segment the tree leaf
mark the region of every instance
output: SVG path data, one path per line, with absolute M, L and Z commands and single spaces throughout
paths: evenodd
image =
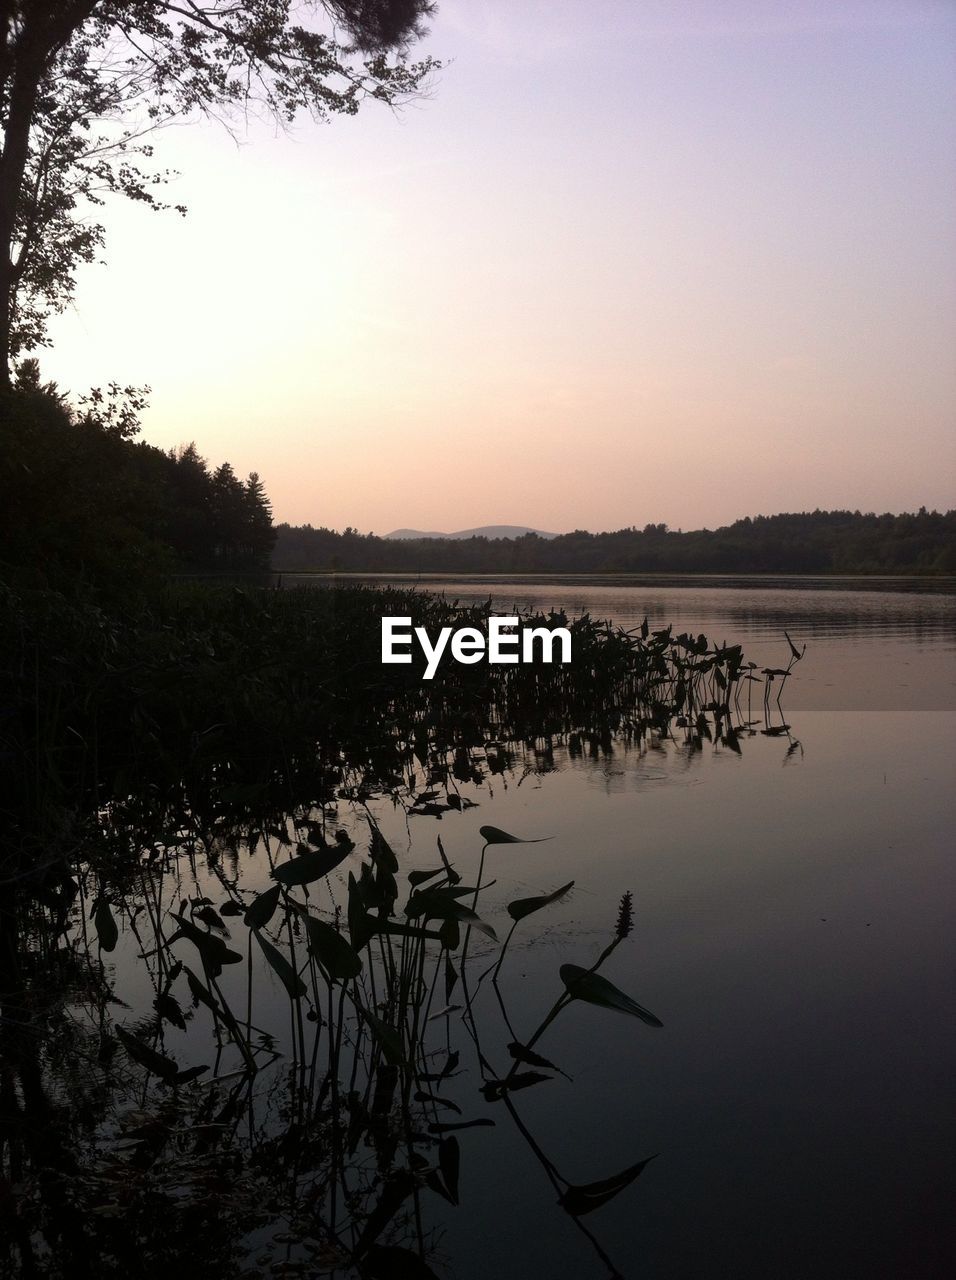
M 606 979 L 599 975 L 572 964 L 565 964 L 560 967 L 560 975 L 571 997 L 608 1009 L 636 1016 L 648 1025 L 655 1027 L 663 1027 L 659 1019 L 634 1001 Z
M 508 904 L 507 909 L 509 914 L 513 920 L 517 921 L 557 901 L 568 893 L 576 883 L 572 880 L 552 893 L 547 895 L 516 900 Z
M 578 1217 L 597 1209 L 612 1199 L 634 1181 L 657 1155 L 655 1155 L 607 1179 L 590 1184 L 576 1186 L 570 1185 L 558 1201 L 570 1215 Z

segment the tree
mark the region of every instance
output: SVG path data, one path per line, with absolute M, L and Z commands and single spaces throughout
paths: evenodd
M 161 189 L 169 173 L 148 171 L 151 132 L 174 119 L 201 117 L 229 120 L 236 111 L 251 110 L 288 123 L 304 110 L 323 120 L 336 113 L 353 114 L 365 98 L 395 105 L 422 91 L 435 61 L 409 62 L 408 50 L 434 6 L 427 0 L 139 0 L 0 0 L 0 387 L 9 387 L 11 360 L 46 343 L 46 318 L 71 301 L 78 264 L 94 260 L 104 241 L 104 228 L 90 215 L 110 192 L 162 209 Z
M 277 535 L 273 525 L 272 510 L 263 482 L 257 472 L 251 472 L 244 488 L 247 545 L 253 562 L 267 568 Z

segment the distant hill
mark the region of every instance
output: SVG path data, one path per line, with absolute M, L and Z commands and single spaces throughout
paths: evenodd
M 858 511 L 823 511 L 747 517 L 715 530 L 672 531 L 663 523 L 597 533 L 578 530 L 564 534 L 526 537 L 526 527 L 491 526 L 442 536 L 404 529 L 384 538 L 349 528 L 341 533 L 325 528 L 278 526 L 272 567 L 284 571 L 513 574 L 545 573 L 746 574 L 956 575 L 956 510 L 944 514 L 922 508 L 917 513 L 862 514 Z
M 441 539 L 452 540 L 462 540 L 477 537 L 482 537 L 490 539 L 519 538 L 531 533 L 545 539 L 552 539 L 559 535 L 523 526 L 501 525 L 492 525 L 448 533 L 444 532 L 425 531 L 403 528 L 384 535 L 385 539 L 400 540 Z

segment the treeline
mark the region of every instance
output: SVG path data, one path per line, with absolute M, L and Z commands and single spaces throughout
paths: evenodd
M 844 511 L 802 513 L 747 517 L 715 530 L 675 532 L 660 523 L 595 534 L 579 530 L 547 540 L 532 533 L 516 539 L 444 539 L 390 540 L 348 529 L 341 533 L 329 529 L 279 524 L 272 565 L 278 571 L 506 573 L 586 573 L 607 572 L 736 574 L 791 573 L 810 574 L 939 575 L 956 573 L 956 510 L 943 514 L 922 508 L 916 514 L 866 514 Z
M 227 461 L 211 469 L 193 444 L 168 452 L 136 440 L 138 412 L 146 402 L 135 389 L 113 386 L 106 392 L 93 392 L 76 411 L 68 406 L 53 384 L 41 385 L 34 362 L 24 362 L 15 391 L 0 394 L 0 577 L 15 574 L 38 585 L 59 587 L 76 580 L 121 590 L 173 572 L 267 569 L 275 537 L 269 500 L 257 473 L 242 481 Z

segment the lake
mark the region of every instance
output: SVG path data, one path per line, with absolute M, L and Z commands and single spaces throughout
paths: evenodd
M 949 1276 L 953 1152 L 953 763 L 956 760 L 956 581 L 547 579 L 423 579 L 421 586 L 465 603 L 492 600 L 497 613 L 518 606 L 699 633 L 742 647 L 760 666 L 785 667 L 792 654 L 784 631 L 804 653 L 777 704 L 758 693 L 729 740 L 694 728 L 665 737 L 578 735 L 515 744 L 510 756 L 491 743 L 480 754 L 483 778 L 458 769 L 455 808 L 413 813 L 389 797 L 363 794 L 305 816 L 325 831 L 343 830 L 343 853 L 335 870 L 295 894 L 331 918 L 360 876 L 372 818 L 398 857 L 399 921 L 408 891 L 407 872 L 441 870 L 443 856 L 473 885 L 479 872 L 482 826 L 540 843 L 493 843 L 486 848 L 478 910 L 501 940 L 513 923 L 507 906 L 575 882 L 565 896 L 516 924 L 496 985 L 480 979 L 501 952 L 477 930 L 469 936 L 468 991 L 472 1016 L 437 1014 L 447 998 L 437 971 L 432 1003 L 432 1079 L 419 1078 L 423 1105 L 451 1124 L 480 1122 L 457 1133 L 461 1169 L 437 1178 L 456 1206 L 431 1189 L 416 1193 L 414 1214 L 394 1167 L 387 1099 L 379 1106 L 381 1078 L 362 1102 L 354 1078 L 337 1083 L 331 1124 L 308 1146 L 316 1058 L 309 1053 L 316 1029 L 336 1025 L 329 1006 L 292 1006 L 272 946 L 295 948 L 302 976 L 303 934 L 293 916 L 263 928 L 257 948 L 241 910 L 273 885 L 272 868 L 292 866 L 302 815 L 253 849 L 213 838 L 161 858 L 154 847 L 120 908 L 116 951 L 92 955 L 114 988 L 112 1019 L 139 1039 L 122 1041 L 136 1063 L 125 1076 L 108 1066 L 102 1001 L 67 1000 L 47 1068 L 68 1099 L 82 1096 L 86 1125 L 109 1139 L 94 1176 L 120 1184 L 157 1134 L 139 1067 L 164 1072 L 143 1053 L 163 990 L 195 1006 L 181 1030 L 169 1021 L 158 1042 L 181 1068 L 211 1066 L 223 1081 L 183 1086 L 183 1097 L 218 1098 L 201 1122 L 210 1131 L 227 1131 L 256 1154 L 214 1179 L 224 1206 L 247 1204 L 251 1272 L 244 1274 L 353 1277 L 332 1241 L 317 1241 L 309 1198 L 292 1196 L 290 1179 L 308 1177 L 338 1140 L 336 1126 L 371 1117 L 376 1136 L 354 1143 L 351 1195 L 369 1194 L 399 1239 L 426 1239 L 430 1273 L 388 1253 L 366 1254 L 368 1277 L 606 1277 L 665 1279 Z M 509 1069 L 508 1042 L 526 1045 L 563 989 L 561 965 L 591 967 L 615 937 L 624 892 L 632 893 L 633 927 L 600 970 L 663 1026 L 581 1000 L 571 1002 L 533 1045 L 548 1077 L 502 1098 L 487 1094 Z M 201 977 L 194 936 L 174 937 L 171 913 L 232 906 L 224 916 L 237 960 L 196 986 L 151 943 L 161 920 L 168 950 Z M 157 1193 L 180 1197 L 207 1175 L 192 1149 L 161 1181 Z M 229 1017 L 257 1044 L 261 1066 L 248 1095 Z M 557 1199 L 586 1187 L 592 1213 L 564 1212 Z M 104 1232 L 123 1195 L 104 1191 Z M 99 1080 L 96 1043 L 113 1091 L 110 1106 Z M 157 844 L 176 851 L 177 832 L 155 833 Z M 94 901 L 72 935 L 92 930 Z M 370 579 L 306 580 L 317 588 Z M 343 1040 L 359 1042 L 361 1020 L 351 1022 Z M 425 752 L 415 788 L 429 787 Z M 402 983 L 414 981 L 414 965 L 399 965 Z
M 577 881 L 572 897 L 529 922 L 528 943 L 509 956 L 511 1017 L 516 1026 L 534 1025 L 541 989 L 554 989 L 559 962 L 593 962 L 611 929 L 620 892 L 633 890 L 636 928 L 612 958 L 607 976 L 662 1018 L 663 1031 L 587 1006 L 573 1007 L 539 1048 L 574 1078 L 529 1089 L 516 1104 L 549 1157 L 573 1183 L 595 1181 L 657 1152 L 657 1159 L 613 1204 L 584 1219 L 623 1275 L 657 1277 L 941 1276 L 950 1272 L 947 1235 L 954 1143 L 952 1099 L 953 850 L 956 743 L 956 596 L 953 583 L 785 582 L 686 583 L 614 580 L 431 579 L 422 585 L 464 602 L 492 599 L 498 613 L 514 606 L 586 611 L 629 629 L 644 620 L 739 643 L 759 664 L 784 665 L 789 653 L 783 630 L 808 651 L 787 686 L 783 705 L 791 735 L 749 738 L 739 756 L 722 748 L 690 753 L 677 744 L 596 756 L 556 750 L 545 771 L 503 780 L 477 807 L 439 824 L 448 855 L 463 862 L 481 845 L 476 828 L 487 822 L 549 843 L 497 848 L 484 915 L 500 919 L 508 899 Z M 462 1208 L 446 1217 L 443 1248 L 457 1277 L 607 1274 L 592 1248 L 554 1206 L 554 1194 L 525 1140 L 500 1123 L 463 1137 Z M 437 823 L 414 818 L 407 829 L 383 816 L 389 836 L 421 866 Z

